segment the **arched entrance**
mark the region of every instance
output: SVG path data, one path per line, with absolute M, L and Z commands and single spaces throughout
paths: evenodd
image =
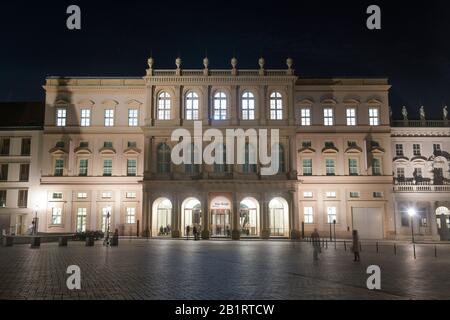
M 257 200 L 251 197 L 247 197 L 241 201 L 240 206 L 240 230 L 241 236 L 259 236 L 259 204 Z
M 210 204 L 211 216 L 211 235 L 214 237 L 231 237 L 231 203 L 229 199 L 223 196 L 219 196 L 212 199 Z
M 436 215 L 438 231 L 441 241 L 446 241 L 450 240 L 450 210 L 446 207 L 440 207 L 436 209 Z
M 170 236 L 172 227 L 172 205 L 171 201 L 167 198 L 159 198 L 154 201 L 152 209 L 153 216 L 152 219 L 152 236 Z
M 186 236 L 187 232 L 186 232 L 188 225 L 190 229 L 190 235 L 193 235 L 193 227 L 195 226 L 199 233 L 202 229 L 202 213 L 201 204 L 199 200 L 195 198 L 187 198 L 183 203 L 181 209 L 182 215 L 181 220 L 182 218 L 182 229 L 181 231 L 183 236 Z
M 288 204 L 286 200 L 280 197 L 276 197 L 271 200 L 269 204 L 269 218 L 270 236 L 289 237 L 289 209 Z

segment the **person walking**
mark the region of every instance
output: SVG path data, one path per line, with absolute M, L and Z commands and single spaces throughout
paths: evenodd
M 318 259 L 318 254 L 321 253 L 320 240 L 320 236 L 317 229 L 316 227 L 311 235 L 312 244 L 314 249 L 313 257 L 314 261 L 317 261 Z
M 198 240 L 197 235 L 197 229 L 195 225 L 194 224 L 193 230 L 194 240 Z
M 358 231 L 357 230 L 353 230 L 352 235 L 353 242 L 352 246 L 352 250 L 354 254 L 354 261 L 360 261 L 360 244 L 359 240 Z

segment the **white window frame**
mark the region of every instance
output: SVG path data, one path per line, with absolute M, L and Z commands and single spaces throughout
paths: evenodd
M 324 126 L 333 126 L 334 124 L 334 109 L 330 107 L 327 107 L 323 108 L 323 120 Z
M 86 199 L 88 198 L 87 193 L 88 192 L 78 192 L 77 195 L 77 199 Z
M 304 223 L 307 224 L 314 224 L 314 211 L 313 207 L 305 207 L 303 208 L 304 218 Z
M 413 156 L 421 156 L 422 149 L 420 144 L 415 144 L 417 143 L 413 144 Z M 416 152 L 417 151 L 419 152 Z
M 170 120 L 171 118 L 171 96 L 168 92 L 164 91 L 163 91 L 159 93 L 158 98 L 158 106 L 157 119 L 160 120 Z
M 51 225 L 61 225 L 62 223 L 62 208 L 60 207 L 52 207 L 51 212 Z
M 81 114 L 80 125 L 80 126 L 84 127 L 88 127 L 92 124 L 90 123 L 91 113 L 91 109 L 82 108 L 80 114 Z
M 65 127 L 67 123 L 67 109 L 65 108 L 57 108 L 56 111 L 56 126 L 61 127 Z
M 346 109 L 346 114 L 347 126 L 356 126 L 356 108 L 354 107 L 350 107 Z
M 214 94 L 213 103 L 213 119 L 216 120 L 227 120 L 228 118 L 228 98 L 226 93 L 222 91 L 219 91 Z
M 379 107 L 370 107 L 369 110 L 369 125 L 372 126 L 379 126 L 380 124 Z
M 134 127 L 138 126 L 138 119 L 139 113 L 138 109 L 134 108 L 130 108 L 132 109 L 128 109 L 128 126 L 130 127 Z
M 333 224 L 333 220 L 336 220 L 336 224 L 338 222 L 337 215 L 337 207 L 329 206 L 331 207 L 327 207 L 327 223 L 331 224 L 332 222 Z
M 241 102 L 242 106 L 242 119 L 245 120 L 255 120 L 255 97 L 253 93 L 248 91 L 247 91 L 242 94 Z
M 404 151 L 403 144 L 395 144 L 395 152 L 397 157 L 402 156 L 404 156 Z
M 326 194 L 326 198 L 336 198 L 337 196 L 337 195 L 336 191 L 327 191 Z
M 114 126 L 114 109 L 105 109 L 104 112 L 104 126 L 106 127 L 110 127 Z
M 304 126 L 311 126 L 311 108 L 301 108 L 301 125 Z
M 313 198 L 313 192 L 309 191 L 304 191 L 303 193 L 303 197 L 307 199 L 309 199 Z
M 197 93 L 193 91 L 191 91 L 186 94 L 185 102 L 186 106 L 185 114 L 186 120 L 198 120 L 199 118 L 199 97 Z
M 283 120 L 283 97 L 281 93 L 277 91 L 271 93 L 270 98 L 270 120 Z
M 135 224 L 136 222 L 136 208 L 134 207 L 127 207 L 126 209 L 126 213 L 125 220 L 126 224 Z

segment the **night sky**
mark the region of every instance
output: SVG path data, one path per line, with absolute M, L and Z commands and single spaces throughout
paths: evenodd
M 174 68 L 177 55 L 182 56 L 184 69 L 202 68 L 202 60 L 207 51 L 211 68 L 230 68 L 230 59 L 234 54 L 239 59 L 238 68 L 258 68 L 258 56 L 264 56 L 267 68 L 284 68 L 287 56 L 293 57 L 297 76 L 388 77 L 392 85 L 390 103 L 396 117 L 400 117 L 401 105 L 408 105 L 411 117 L 417 117 L 419 105 L 424 104 L 429 118 L 441 118 L 441 105 L 450 103 L 450 2 L 429 0 L 418 3 L 410 1 L 304 1 L 300 0 L 292 1 L 162 1 L 59 1 L 55 4 L 44 1 L 17 1 L 0 5 L 0 101 L 44 100 L 43 84 L 47 75 L 68 76 L 144 76 L 147 58 L 152 54 L 155 60 L 155 68 Z M 82 31 L 71 31 L 66 28 L 66 8 L 71 4 L 80 5 L 82 12 Z M 371 31 L 366 28 L 366 8 L 371 4 L 380 5 L 382 12 L 382 30 Z

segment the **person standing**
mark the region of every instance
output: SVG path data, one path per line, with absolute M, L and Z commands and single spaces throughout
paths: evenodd
M 190 233 L 190 228 L 189 224 L 186 228 L 186 240 L 188 240 Z
M 318 255 L 321 251 L 320 242 L 320 236 L 318 232 L 317 228 L 315 228 L 313 233 L 311 234 L 311 238 L 314 251 L 313 257 L 315 262 L 316 261 L 318 260 Z
M 194 240 L 197 240 L 197 229 L 195 225 L 194 224 L 193 230 Z
M 352 236 L 353 242 L 352 246 L 352 250 L 354 254 L 354 261 L 360 261 L 360 244 L 359 240 L 358 231 L 357 230 L 353 230 Z

